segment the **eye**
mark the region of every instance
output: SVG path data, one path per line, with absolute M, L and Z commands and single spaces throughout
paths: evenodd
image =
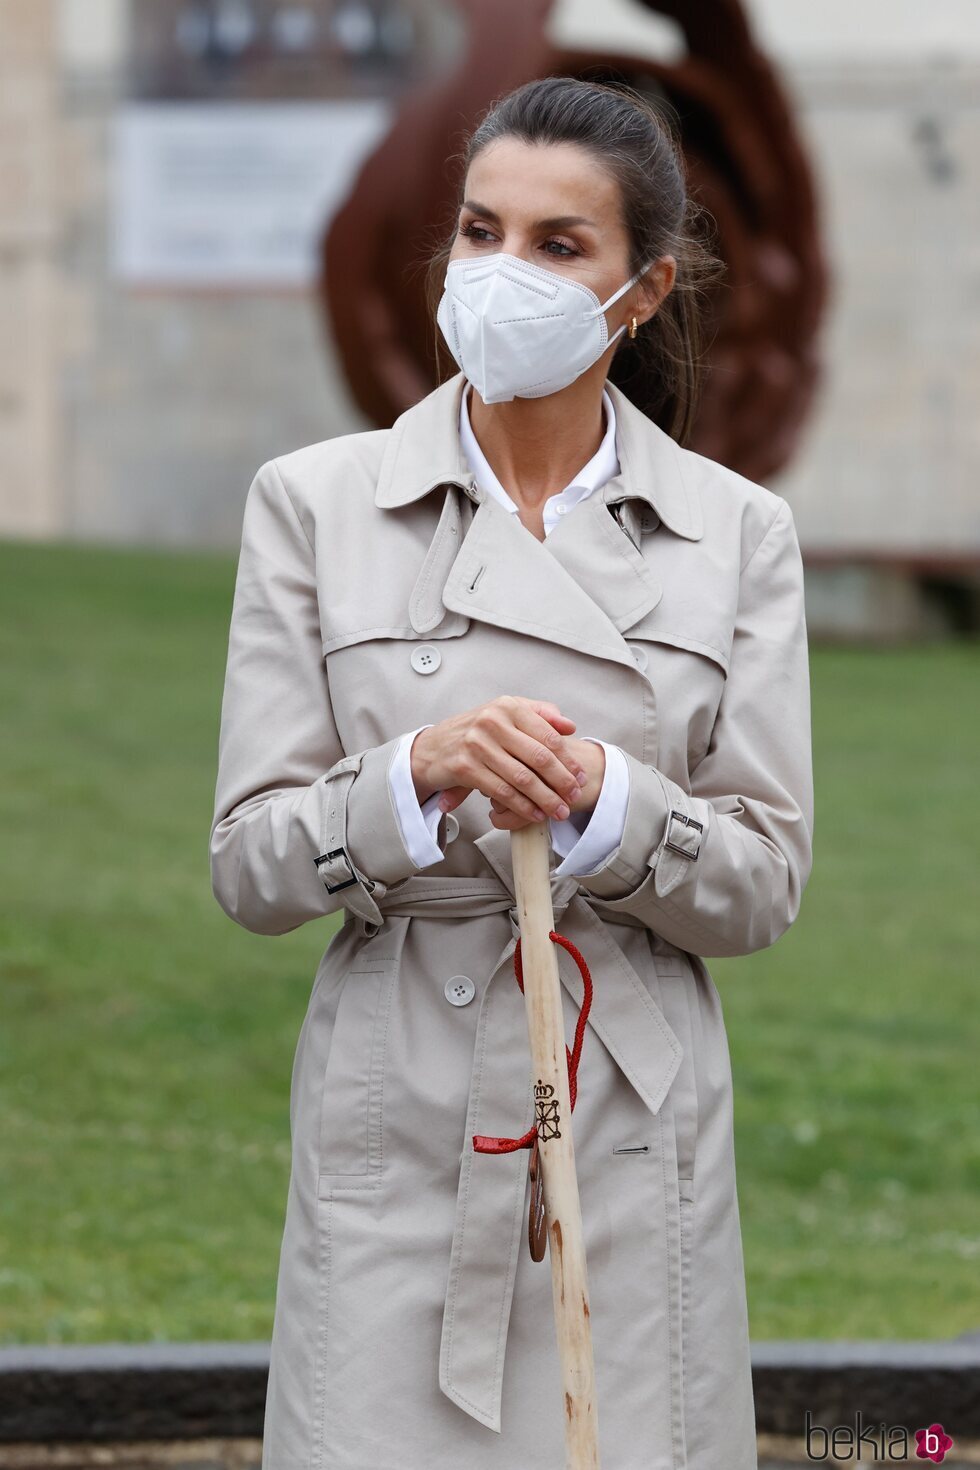
M 491 232 L 479 226 L 473 224 L 469 224 L 459 228 L 459 235 L 473 240 L 477 243 L 484 243 L 484 240 L 491 237 Z
M 553 238 L 545 242 L 545 251 L 549 254 L 555 254 L 567 256 L 572 256 L 580 253 L 571 246 L 565 241 Z M 552 251 L 546 247 L 555 244 L 561 246 L 561 251 Z

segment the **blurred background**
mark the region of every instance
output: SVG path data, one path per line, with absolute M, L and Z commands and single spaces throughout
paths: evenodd
M 815 866 L 799 921 L 773 951 L 710 964 L 725 1002 L 735 1073 L 737 1156 L 753 1339 L 931 1339 L 980 1333 L 980 1135 L 976 793 L 980 595 L 980 6 L 973 1 L 742 0 L 528 0 L 0 0 L 0 810 L 0 995 L 0 1344 L 269 1339 L 288 1165 L 288 1072 L 317 962 L 334 920 L 272 941 L 235 929 L 213 903 L 206 869 L 221 686 L 244 493 L 262 461 L 328 436 L 386 425 L 438 381 L 434 331 L 421 294 L 425 258 L 452 227 L 453 154 L 494 96 L 549 70 L 627 80 L 676 106 L 694 181 L 715 218 L 731 281 L 720 298 L 697 447 L 789 499 L 803 547 L 811 644 L 816 795 Z
M 738 351 L 752 357 L 780 409 L 752 422 L 751 450 L 735 454 L 739 402 L 710 446 L 791 498 L 811 578 L 813 631 L 913 632 L 950 619 L 975 622 L 979 527 L 976 317 L 980 263 L 979 8 L 970 0 L 805 4 L 800 0 L 681 0 L 649 7 L 632 0 L 559 0 L 522 4 L 405 0 L 3 0 L 0 63 L 4 137 L 0 166 L 0 535 L 153 545 L 232 546 L 239 530 L 243 484 L 268 455 L 387 420 L 436 381 L 430 360 L 397 391 L 370 393 L 358 379 L 378 345 L 377 314 L 344 311 L 345 291 L 324 285 L 326 242 L 339 215 L 358 225 L 362 264 L 335 257 L 334 275 L 384 296 L 383 262 L 410 273 L 451 223 L 450 153 L 491 98 L 558 58 L 563 68 L 667 91 L 687 122 L 694 167 L 718 216 L 739 313 Z M 388 194 L 358 176 L 378 153 Z M 790 317 L 777 354 L 760 352 L 778 338 L 781 295 Z M 767 295 L 774 325 L 750 296 Z M 790 411 L 778 397 L 796 385 Z

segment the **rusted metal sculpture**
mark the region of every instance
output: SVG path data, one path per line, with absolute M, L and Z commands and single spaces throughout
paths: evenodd
M 726 282 L 710 298 L 709 367 L 691 447 L 762 483 L 790 461 L 819 381 L 818 330 L 828 289 L 813 177 L 777 73 L 756 44 L 740 0 L 662 0 L 645 8 L 676 21 L 686 39 L 687 53 L 675 61 L 557 49 L 544 33 L 545 21 L 555 0 L 459 0 L 468 22 L 468 47 L 458 68 L 444 80 L 407 96 L 387 136 L 367 160 L 325 240 L 320 301 L 357 405 L 379 426 L 389 426 L 403 409 L 423 396 L 455 366 L 439 339 L 424 293 L 424 273 L 429 254 L 452 229 L 457 183 L 445 163 L 493 99 L 535 77 L 559 74 L 616 81 L 669 98 L 680 118 L 691 189 L 714 217 L 718 231 L 712 247 L 728 266 Z M 628 391 L 642 402 L 642 382 L 633 377 Z

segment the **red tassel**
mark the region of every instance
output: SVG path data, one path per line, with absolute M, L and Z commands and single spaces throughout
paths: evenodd
M 565 1045 L 571 1108 L 573 1112 L 577 1095 L 577 1070 L 583 1042 L 585 1028 L 592 1003 L 593 985 L 589 969 L 580 951 L 571 941 L 554 931 L 549 931 L 549 938 L 564 947 L 574 958 L 582 976 L 584 988 L 583 999 L 576 1028 L 572 1052 Z M 483 1135 L 472 1135 L 474 1151 L 492 1154 L 501 1154 L 532 1147 L 537 1133 L 536 1123 L 520 1139 Z M 522 964 L 520 950 L 522 941 L 518 938 L 514 953 L 514 965 L 517 982 L 523 995 L 524 990 Z

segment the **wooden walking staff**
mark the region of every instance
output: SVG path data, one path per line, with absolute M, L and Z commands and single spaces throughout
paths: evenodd
M 526 999 L 535 1104 L 535 1125 L 521 1140 L 493 1140 L 476 1135 L 473 1146 L 484 1151 L 503 1151 L 501 1147 L 531 1147 L 530 1168 L 532 1183 L 529 1242 L 533 1259 L 541 1260 L 544 1252 L 544 1223 L 549 1247 L 557 1338 L 563 1387 L 567 1470 L 599 1470 L 597 1412 L 585 1249 L 571 1126 L 577 1064 L 591 997 L 591 978 L 576 948 L 555 933 L 550 877 L 550 837 L 547 821 L 512 831 L 512 857 L 520 935 L 515 969 Z M 565 1042 L 556 942 L 571 950 L 584 975 L 586 989 L 577 1027 L 574 1052 L 570 1058 Z

